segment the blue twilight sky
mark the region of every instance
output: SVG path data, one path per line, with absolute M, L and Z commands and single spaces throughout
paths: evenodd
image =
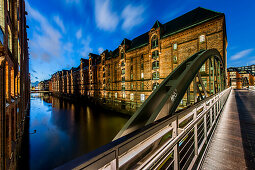
M 125 38 L 132 39 L 139 35 L 148 31 L 157 19 L 162 23 L 167 22 L 199 6 L 220 12 L 225 13 L 226 17 L 228 44 L 228 67 L 255 64 L 255 0 L 159 0 L 155 1 L 149 0 L 87 0 L 26 0 L 26 10 L 28 11 L 27 22 L 29 26 L 28 32 L 29 44 L 30 62 L 31 82 L 38 81 L 50 78 L 51 74 L 59 70 L 65 69 L 69 69 L 73 66 L 78 67 L 81 57 L 88 58 L 88 53 L 92 52 L 98 54 L 105 49 L 114 50 L 121 42 Z

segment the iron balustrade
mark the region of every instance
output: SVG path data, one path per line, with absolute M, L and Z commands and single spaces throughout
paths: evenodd
M 231 91 L 231 87 L 203 100 L 187 109 L 172 116 L 167 116 L 129 134 L 118 139 L 90 153 L 76 159 L 55 169 L 125 169 L 129 168 L 142 169 L 190 169 L 197 163 L 205 148 L 207 141 L 211 134 L 223 107 Z

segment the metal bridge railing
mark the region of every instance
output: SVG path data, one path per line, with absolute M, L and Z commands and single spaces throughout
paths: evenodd
M 185 169 L 193 167 L 199 157 L 203 152 L 207 142 L 207 138 L 212 134 L 212 130 L 221 111 L 229 95 L 231 88 L 229 88 L 208 98 L 181 112 L 177 113 L 173 116 L 168 116 L 146 126 L 114 141 L 90 153 L 72 161 L 62 166 L 57 168 L 58 169 L 125 169 L 129 168 L 142 169 Z

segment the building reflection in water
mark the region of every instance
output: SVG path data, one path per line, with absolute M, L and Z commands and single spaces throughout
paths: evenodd
M 28 158 L 30 169 L 51 169 L 60 165 L 97 148 L 111 141 L 118 132 L 124 125 L 128 118 L 120 115 L 109 112 L 83 104 L 78 104 L 47 95 L 39 94 L 33 94 L 31 97 L 31 102 L 29 131 L 37 130 L 37 134 L 30 134 L 29 141 L 30 145 L 28 150 L 30 157 Z

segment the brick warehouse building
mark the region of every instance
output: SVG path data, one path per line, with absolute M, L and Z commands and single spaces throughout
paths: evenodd
M 21 139 L 24 129 L 24 122 L 26 111 L 29 107 L 29 94 L 30 80 L 28 58 L 27 28 L 26 21 L 25 0 L 15 0 L 11 1 L 7 0 L 0 0 L 0 115 L 1 119 L 0 128 L 0 133 L 1 137 L 0 144 L 0 169 L 16 169 L 17 161 L 19 154 L 18 155 L 21 145 Z
M 140 106 L 157 86 L 181 63 L 190 56 L 203 49 L 209 49 L 216 48 L 220 53 L 226 67 L 226 52 L 227 42 L 225 18 L 224 14 L 199 7 L 175 19 L 164 24 L 157 21 L 149 31 L 137 37 L 132 40 L 124 39 L 120 45 L 113 51 L 105 50 L 101 55 L 93 54 L 89 54 L 89 59 L 81 59 L 81 64 L 76 71 L 81 73 L 76 75 L 81 77 L 72 80 L 80 80 L 78 87 L 79 94 L 104 103 L 108 106 L 118 109 L 134 111 Z M 59 74 L 62 72 L 57 72 L 51 77 L 53 92 L 62 95 L 71 95 L 62 90 L 67 86 L 65 74 Z M 208 62 L 203 67 L 204 71 L 208 73 Z

